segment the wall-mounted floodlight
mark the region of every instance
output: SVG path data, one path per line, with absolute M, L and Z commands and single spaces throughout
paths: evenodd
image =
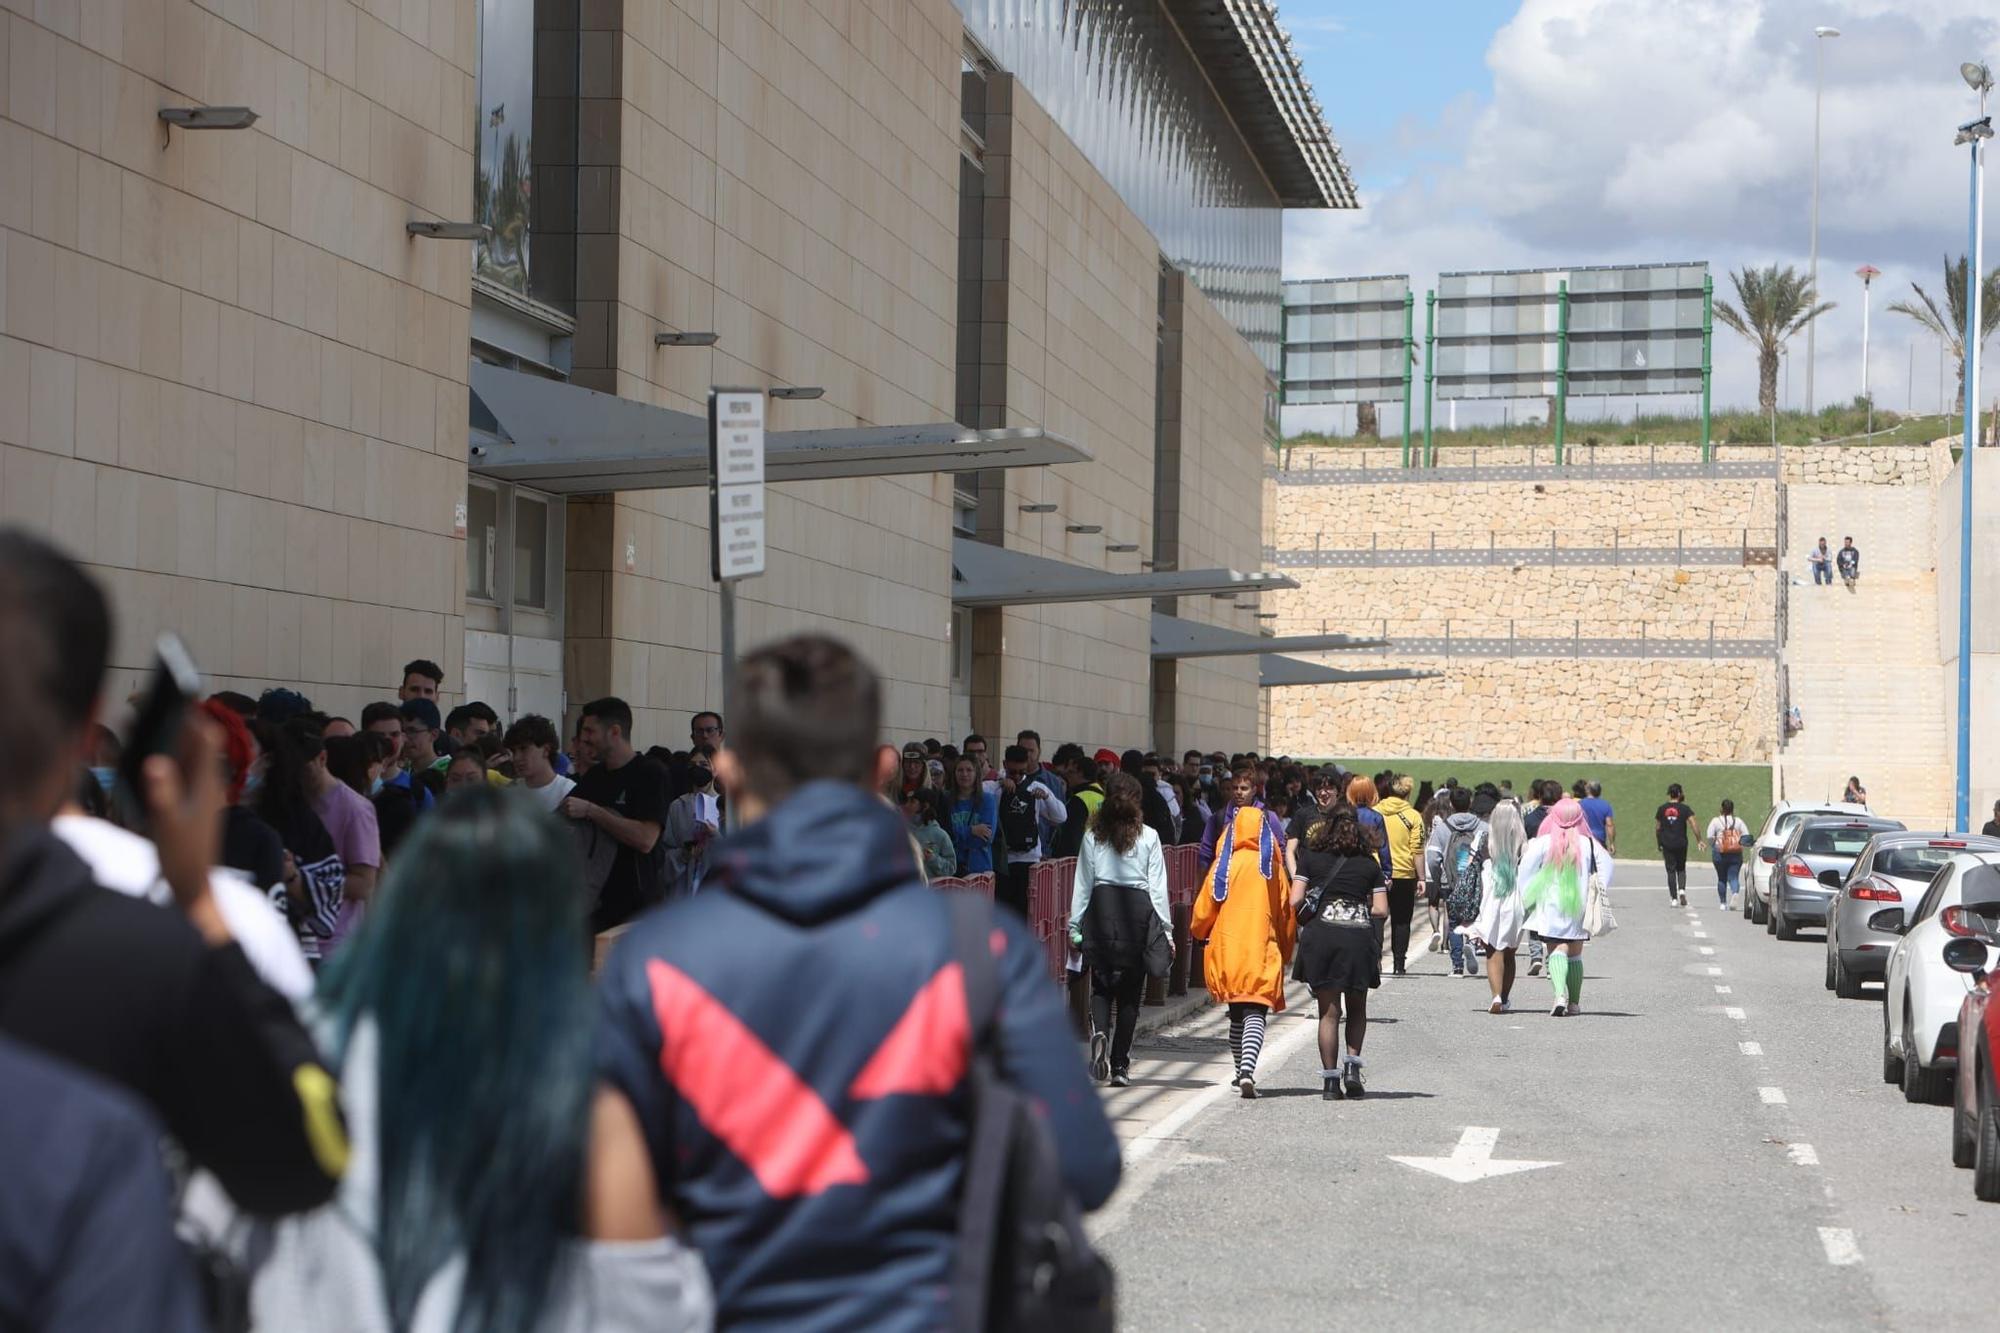
M 1106 545 L 1106 551 L 1110 553 L 1135 553 L 1139 548 L 1136 543 L 1115 543 Z
M 249 128 L 258 120 L 257 112 L 246 106 L 196 106 L 162 108 L 157 112 L 158 118 L 170 126 L 188 130 L 233 130 Z
M 1258 612 L 1255 618 L 1259 620 L 1274 620 L 1278 618 L 1278 613 L 1272 612 Z
M 686 332 L 659 331 L 654 334 L 655 347 L 707 347 L 715 345 L 719 340 L 719 334 L 710 331 Z
M 825 389 L 821 386 L 786 386 L 772 388 L 768 392 L 772 399 L 792 401 L 815 400 L 824 397 Z
M 1056 512 L 1058 506 L 1054 503 L 1024 503 L 1019 506 L 1020 512 L 1028 514 L 1043 514 Z
M 1089 535 L 1102 533 L 1103 529 L 1102 524 L 1071 524 L 1066 526 L 1066 532 L 1074 534 Z
M 413 237 L 446 240 L 484 240 L 490 236 L 490 228 L 482 223 L 465 221 L 414 220 L 406 223 L 406 232 Z

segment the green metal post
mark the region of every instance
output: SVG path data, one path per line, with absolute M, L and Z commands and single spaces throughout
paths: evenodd
M 1568 341 L 1570 304 L 1567 283 L 1564 279 L 1559 284 L 1558 298 L 1559 310 L 1557 384 L 1554 427 L 1555 464 L 1561 467 L 1564 457 L 1569 348 Z
M 1427 295 L 1425 358 L 1424 449 L 1425 467 L 1435 466 L 1432 417 L 1433 409 L 1434 381 L 1433 360 L 1436 297 L 1435 290 L 1429 290 Z
M 1704 463 L 1712 461 L 1711 422 L 1713 290 L 1714 286 L 1712 273 L 1704 276 L 1704 298 L 1701 377 L 1701 427 L 1702 459 Z
M 1406 470 L 1410 464 L 1412 425 L 1411 412 L 1413 393 L 1413 345 L 1414 293 L 1406 290 L 1405 307 L 1405 335 L 1403 363 L 1402 440 L 1402 465 Z

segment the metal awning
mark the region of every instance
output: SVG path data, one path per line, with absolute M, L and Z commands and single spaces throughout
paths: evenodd
M 953 538 L 952 600 L 956 606 L 978 607 L 1117 600 L 1217 593 L 1257 592 L 1298 587 L 1288 576 L 1261 572 L 1251 573 L 1221 568 L 1131 573 L 1119 573 L 1032 555 L 964 537 Z
M 1156 612 L 1151 619 L 1152 658 L 1157 659 L 1332 651 L 1385 647 L 1388 640 L 1335 634 L 1270 637 L 1202 623 Z
M 470 369 L 473 439 L 469 469 L 476 474 L 561 494 L 707 486 L 709 469 L 706 418 L 475 360 Z M 1091 454 L 1069 440 L 1037 429 L 972 430 L 949 423 L 768 431 L 765 470 L 769 483 L 1035 466 L 1090 461 Z
M 1308 685 L 1415 680 L 1433 677 L 1442 673 L 1411 668 L 1392 668 L 1349 670 L 1330 667 L 1273 653 L 1266 653 L 1259 656 L 1260 687 L 1267 688 Z

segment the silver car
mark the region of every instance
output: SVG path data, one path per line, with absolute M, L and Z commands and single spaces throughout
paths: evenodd
M 1826 944 L 1826 986 L 1842 998 L 1859 998 L 1864 981 L 1881 980 L 1898 933 L 1874 928 L 1869 921 L 1886 907 L 1903 907 L 1907 912 L 1922 896 L 1936 874 L 1957 851 L 2000 853 L 2000 837 L 1905 831 L 1878 834 L 1871 839 L 1845 879 L 1829 911 Z
M 1821 926 L 1827 921 L 1829 908 L 1847 872 L 1873 837 L 1881 832 L 1902 830 L 1907 826 L 1881 817 L 1844 815 L 1803 819 L 1792 828 L 1771 868 L 1768 931 L 1782 940 L 1794 939 L 1802 922 Z

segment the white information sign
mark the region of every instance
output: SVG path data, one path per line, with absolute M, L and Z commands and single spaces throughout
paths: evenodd
M 765 568 L 764 471 L 766 397 L 762 391 L 717 389 L 710 391 L 709 412 L 711 467 L 711 526 L 713 578 L 724 582 L 761 575 Z

